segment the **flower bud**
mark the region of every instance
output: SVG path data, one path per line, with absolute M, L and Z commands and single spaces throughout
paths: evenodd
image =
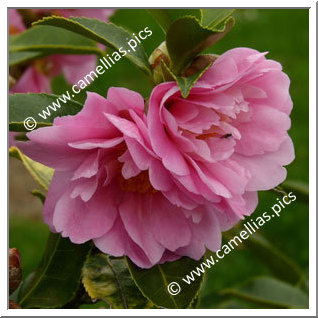
M 153 79 L 155 84 L 158 84 L 162 82 L 168 81 L 172 81 L 173 79 L 169 72 L 167 71 L 162 62 L 163 60 L 168 67 L 171 63 L 168 51 L 166 46 L 166 42 L 162 42 L 152 53 L 149 58 L 149 62 L 151 67 L 153 70 Z
M 9 292 L 10 294 L 17 289 L 22 279 L 21 261 L 21 257 L 19 252 L 17 248 L 10 248 L 9 251 Z

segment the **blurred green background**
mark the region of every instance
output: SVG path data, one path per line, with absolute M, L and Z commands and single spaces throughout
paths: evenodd
M 308 183 L 309 177 L 309 56 L 309 10 L 301 9 L 246 9 L 235 11 L 236 24 L 226 37 L 207 51 L 219 54 L 236 47 L 248 47 L 263 51 L 269 51 L 267 58 L 279 61 L 291 80 L 290 90 L 294 105 L 292 116 L 292 126 L 290 133 L 295 145 L 296 159 L 288 168 L 288 180 L 294 180 Z M 10 158 L 10 228 L 9 237 L 10 247 L 17 247 L 21 252 L 24 277 L 32 271 L 40 260 L 43 252 L 48 234 L 48 228 L 42 221 L 40 201 L 29 193 L 36 186 L 19 162 L 15 159 Z M 307 199 L 298 198 L 282 212 L 280 218 L 275 218 L 266 224 L 259 232 L 294 261 L 302 270 L 308 278 L 309 254 L 309 233 L 308 229 L 309 221 L 309 208 Z M 200 308 L 217 308 L 224 300 L 220 294 L 223 289 L 243 282 L 249 278 L 260 275 L 272 275 L 266 267 L 247 248 L 241 247 L 227 256 L 209 271 L 202 293 Z M 151 90 L 151 85 L 142 73 L 138 71 L 128 61 L 121 59 L 115 66 L 92 84 L 88 90 L 98 92 L 106 97 L 109 86 L 120 86 L 129 88 L 139 92 L 147 98 Z M 117 11 L 111 20 L 135 32 L 144 29 L 147 25 L 154 33 L 142 43 L 149 55 L 164 39 L 164 34 L 148 13 L 144 10 L 134 9 L 124 9 Z M 280 194 L 269 191 L 259 194 L 259 205 L 253 215 L 253 219 L 270 209 Z M 60 76 L 52 81 L 54 93 L 64 93 L 67 88 L 64 78 Z M 86 98 L 84 93 L 77 97 L 82 101 Z M 229 238 L 223 238 L 225 243 Z

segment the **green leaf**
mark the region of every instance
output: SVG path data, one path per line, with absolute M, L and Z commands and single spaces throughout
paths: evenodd
M 200 301 L 201 299 L 200 300 L 200 295 L 198 292 L 198 295 L 193 299 L 191 303 L 188 307 L 190 309 L 194 309 L 199 308 Z
M 29 51 L 22 51 L 20 52 L 9 52 L 9 65 L 10 67 L 16 65 L 30 61 L 30 60 L 42 57 L 45 55 L 43 52 Z M 10 47 L 17 37 L 19 35 L 13 35 L 9 36 L 9 47 Z
M 171 69 L 177 76 L 188 66 L 196 55 L 214 44 L 224 36 L 231 28 L 234 24 L 234 18 L 230 17 L 221 23 L 213 27 L 203 27 L 196 18 L 187 17 L 174 21 L 167 32 L 166 42 L 167 47 L 172 64 Z
M 202 18 L 201 25 L 205 27 L 212 28 L 217 28 L 223 22 L 232 15 L 235 10 L 236 9 L 201 9 L 202 13 Z
M 108 303 L 113 308 L 147 308 L 150 306 L 150 302 L 143 296 L 135 284 L 134 280 L 131 277 L 128 269 L 127 264 L 123 258 L 115 258 L 99 253 L 100 254 L 91 255 L 87 260 L 83 268 L 83 275 L 82 282 L 89 296 L 94 300 L 102 299 Z
M 21 160 L 23 164 L 37 183 L 41 186 L 47 191 L 54 173 L 53 169 L 35 161 L 24 155 L 19 149 L 15 147 L 11 147 L 9 150 L 9 155 L 18 159 Z
M 166 69 L 173 78 L 177 83 L 181 92 L 181 94 L 183 98 L 187 98 L 191 90 L 195 83 L 196 83 L 212 64 L 213 63 L 210 63 L 204 68 L 200 71 L 193 75 L 188 77 L 180 76 L 175 75 L 172 71 L 166 64 L 162 59 L 161 62 Z
M 27 62 L 31 60 L 43 57 L 45 55 L 43 52 L 29 51 L 23 51 L 19 52 L 13 52 L 9 53 L 9 65 L 10 67 L 16 65 Z
M 292 284 L 297 284 L 301 282 L 304 278 L 300 268 L 289 258 L 285 255 L 262 236 L 258 234 L 254 234 L 253 236 L 250 236 L 248 240 L 246 240 L 245 244 L 254 255 L 259 258 L 262 263 L 269 268 L 276 277 L 282 280 Z
M 59 102 L 60 108 L 57 106 L 55 106 L 56 110 L 55 112 L 50 106 L 50 116 L 46 116 L 45 119 L 39 116 L 39 112 L 43 116 L 42 110 L 46 110 L 47 113 L 47 107 L 53 103 L 56 105 L 57 99 L 61 96 L 47 94 L 43 93 L 39 94 L 32 93 L 22 94 L 18 93 L 9 96 L 9 131 L 28 131 L 24 125 L 24 119 L 31 117 L 37 122 L 36 127 L 40 127 L 49 126 L 53 123 L 54 118 L 58 116 L 73 115 L 79 112 L 83 108 L 82 104 L 72 100 L 67 100 L 67 97 L 65 96 L 66 103 L 63 103 L 60 99 Z
M 222 291 L 222 294 L 235 296 L 239 298 L 260 304 L 268 305 L 274 308 L 308 308 L 308 296 L 301 290 L 286 283 L 273 278 L 265 277 L 259 277 L 251 280 L 239 287 L 229 288 Z
M 69 20 L 62 17 L 48 17 L 36 22 L 33 25 L 51 25 L 66 30 L 68 30 L 91 39 L 107 46 L 117 51 L 121 48 L 127 51 L 126 58 L 136 65 L 147 74 L 150 75 L 151 71 L 146 54 L 140 43 L 133 51 L 128 45 L 128 41 L 133 37 L 128 31 L 112 23 L 108 23 L 95 19 L 72 17 Z
M 185 283 L 182 279 L 189 275 L 192 270 L 196 270 L 196 267 L 200 265 L 204 258 L 198 261 L 185 257 L 181 259 L 173 262 L 167 262 L 161 265 L 156 265 L 149 269 L 143 269 L 138 267 L 128 259 L 127 260 L 128 266 L 132 276 L 142 293 L 156 305 L 160 307 L 169 308 L 189 308 L 196 297 L 197 297 L 203 280 L 203 273 L 200 277 L 194 276 L 194 281 L 190 284 Z M 172 283 L 178 283 L 182 291 L 175 295 L 171 295 L 168 291 L 168 286 Z M 172 290 L 176 290 L 177 285 L 173 285 Z
M 148 9 L 147 11 L 149 12 L 158 23 L 164 32 L 167 32 L 171 24 L 176 20 L 182 18 L 186 16 L 191 16 L 196 18 L 201 21 L 201 13 L 200 9 Z
M 10 41 L 9 52 L 26 51 L 44 52 L 46 54 L 92 54 L 103 55 L 102 51 L 97 47 L 95 42 L 87 38 L 64 29 L 58 29 L 52 26 L 35 26 L 16 36 Z
M 75 294 L 80 282 L 81 270 L 85 260 L 92 246 L 91 241 L 84 244 L 72 244 L 68 238 L 63 238 L 58 234 L 50 233 L 46 248 L 41 262 L 37 269 L 31 274 L 27 278 L 22 284 L 18 297 L 19 305 L 23 308 L 59 308 L 71 300 Z

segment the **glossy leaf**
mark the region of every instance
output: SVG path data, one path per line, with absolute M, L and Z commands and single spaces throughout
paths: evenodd
M 37 269 L 31 274 L 27 278 L 22 284 L 18 296 L 18 303 L 23 308 L 60 308 L 73 298 L 80 283 L 81 270 L 85 260 L 92 246 L 91 241 L 84 244 L 72 244 L 68 238 L 63 238 L 58 234 L 51 233 L 49 237 L 42 261 Z
M 53 103 L 55 103 L 60 96 L 49 94 L 42 93 L 40 94 L 31 93 L 23 94 L 18 93 L 9 96 L 9 131 L 23 131 L 28 132 L 24 125 L 24 120 L 29 117 L 34 118 L 37 123 L 36 127 L 48 126 L 52 124 L 55 117 L 60 116 L 70 115 L 74 115 L 80 111 L 83 106 L 79 103 L 75 101 L 65 99 L 66 103 L 60 102 L 60 108 L 56 107 L 56 111 L 53 111 L 50 107 L 50 115 L 45 119 L 39 116 L 39 113 L 43 115 L 42 111 L 47 107 Z
M 234 13 L 235 9 L 229 9 L 225 8 L 227 9 L 201 9 L 202 15 L 201 25 L 205 27 L 211 28 L 215 28 L 217 27 Z
M 300 283 L 304 278 L 302 273 L 300 269 L 290 258 L 283 254 L 283 252 L 279 250 L 263 237 L 258 234 L 254 234 L 253 236 L 250 236 L 248 240 L 246 240 L 245 244 L 254 255 L 259 258 L 262 263 L 269 268 L 276 277 L 289 283 L 294 284 Z
M 259 277 L 253 279 L 246 283 L 240 286 L 226 289 L 221 294 L 235 296 L 242 299 L 259 304 L 263 304 L 272 308 L 294 308 L 292 309 L 308 308 L 308 296 L 301 290 L 286 283 L 273 278 L 265 277 Z
M 35 26 L 16 36 L 10 41 L 9 52 L 30 51 L 43 52 L 46 54 L 93 54 L 102 55 L 102 51 L 97 47 L 95 42 L 83 36 L 64 29 L 58 29 L 52 26 Z
M 89 296 L 94 300 L 100 299 L 105 301 L 109 304 L 111 308 L 137 308 L 142 309 L 150 306 L 150 302 L 143 296 L 135 284 L 134 280 L 131 278 L 126 261 L 122 258 L 113 258 L 101 253 L 99 254 L 91 255 L 87 260 L 83 268 L 83 275 L 82 282 Z
M 44 56 L 45 55 L 43 52 L 29 51 L 23 51 L 19 52 L 13 52 L 9 53 L 9 65 L 10 67 L 16 65 L 27 62 L 31 61 L 31 60 L 39 58 Z
M 151 74 L 151 71 L 146 54 L 141 44 L 137 45 L 134 52 L 127 44 L 132 37 L 129 32 L 122 28 L 111 23 L 106 23 L 100 20 L 81 17 L 71 17 L 69 20 L 62 17 L 48 17 L 36 22 L 35 25 L 49 25 L 57 27 L 61 29 L 72 31 L 72 32 L 98 42 L 118 51 L 121 48 L 127 51 L 126 58 L 127 58 L 141 69 L 148 74 Z
M 224 36 L 230 30 L 234 23 L 234 18 L 231 17 L 227 19 L 220 24 L 212 28 L 202 27 L 196 18 L 187 17 L 175 21 L 170 27 L 167 33 L 166 41 L 167 47 L 172 64 L 171 69 L 176 75 L 180 75 L 183 69 L 188 66 L 195 56 L 201 52 L 214 44 Z
M 27 62 L 33 59 L 42 57 L 44 54 L 43 52 L 29 51 L 22 51 L 20 52 L 9 52 L 9 66 L 19 65 L 18 64 Z M 9 38 L 9 47 L 14 42 L 18 35 L 10 35 Z
M 162 64 L 177 83 L 181 92 L 181 94 L 183 98 L 187 98 L 191 90 L 194 85 L 212 64 L 213 63 L 208 64 L 205 68 L 195 74 L 191 76 L 186 77 L 182 76 L 176 76 L 170 69 L 162 59 Z
M 198 292 L 198 295 L 193 299 L 191 303 L 188 307 L 190 309 L 194 309 L 199 308 L 200 300 L 200 295 Z
M 16 147 L 11 147 L 9 150 L 9 155 L 18 159 L 22 161 L 23 164 L 31 175 L 39 185 L 43 187 L 47 191 L 54 173 L 53 169 L 35 161 L 34 161 L 25 155 Z
M 182 18 L 186 16 L 191 16 L 196 18 L 201 21 L 201 13 L 200 9 L 148 9 L 148 11 L 158 23 L 165 33 L 166 32 L 167 32 L 171 24 L 176 20 Z
M 196 267 L 200 265 L 203 260 L 198 261 L 185 257 L 181 259 L 173 262 L 167 262 L 161 265 L 156 265 L 149 269 L 143 269 L 138 267 L 128 259 L 127 260 L 128 266 L 132 276 L 142 293 L 156 305 L 160 307 L 169 308 L 186 308 L 190 307 L 192 303 L 198 295 L 203 279 L 203 274 L 199 277 L 194 275 L 195 280 L 189 285 L 181 279 L 189 275 L 192 270 L 196 270 Z M 181 291 L 175 295 L 171 295 L 168 291 L 168 285 L 175 282 L 180 285 Z M 176 290 L 177 286 L 175 284 L 172 289 Z

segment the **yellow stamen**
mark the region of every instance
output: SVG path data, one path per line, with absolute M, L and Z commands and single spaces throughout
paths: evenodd
M 52 62 L 44 58 L 42 59 L 37 59 L 34 63 L 35 68 L 41 73 L 44 75 L 49 76 L 51 75 L 54 68 L 54 66 Z

